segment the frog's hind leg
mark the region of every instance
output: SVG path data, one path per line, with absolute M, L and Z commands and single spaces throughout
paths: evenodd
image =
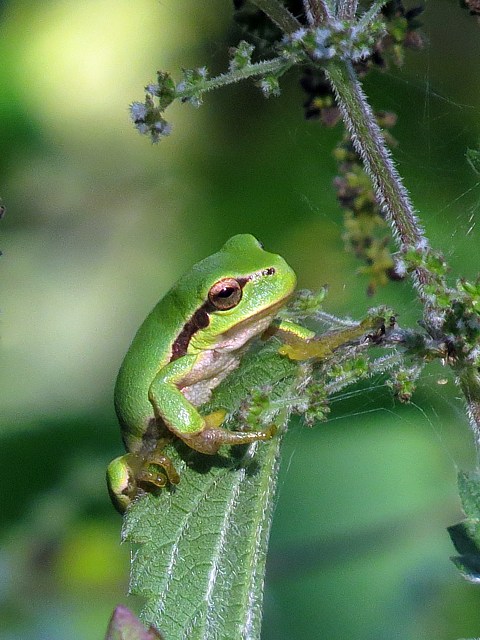
M 222 445 L 233 445 L 248 444 L 261 440 L 270 440 L 274 435 L 277 428 L 273 425 L 260 431 L 250 432 L 236 432 L 221 428 L 226 412 L 222 410 L 214 412 L 206 416 L 202 416 L 197 409 L 184 395 L 179 387 L 184 379 L 193 369 L 197 361 L 197 356 L 190 353 L 164 366 L 154 379 L 149 389 L 149 399 L 154 409 L 155 417 L 162 420 L 169 430 L 191 448 L 201 453 L 212 455 L 216 454 Z

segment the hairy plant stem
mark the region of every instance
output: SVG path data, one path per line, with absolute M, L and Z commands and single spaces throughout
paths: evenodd
M 386 4 L 388 0 L 376 0 L 368 10 L 362 16 L 358 21 L 358 29 L 363 30 L 367 28 L 370 22 L 377 17 L 382 7 Z
M 433 338 L 442 338 L 444 312 L 432 292 L 438 289 L 438 277 L 427 267 L 427 259 L 430 249 L 428 241 L 414 211 L 410 198 L 394 165 L 380 128 L 363 91 L 350 61 L 336 59 L 325 63 L 324 70 L 331 85 L 353 144 L 360 156 L 373 184 L 377 199 L 392 228 L 394 236 L 402 252 L 413 250 L 423 258 L 412 273 L 413 280 L 424 308 L 423 325 Z M 472 364 L 464 363 L 462 367 L 455 367 L 460 386 L 465 396 L 471 427 L 474 433 L 477 453 L 480 457 L 480 374 Z M 252 0 L 262 11 L 287 34 L 294 32 L 302 26 L 297 19 L 282 5 L 276 0 Z M 327 24 L 332 18 L 327 0 L 303 0 L 310 21 Z M 336 16 L 341 19 L 354 20 L 358 6 L 358 0 L 336 0 Z M 359 22 L 366 28 L 386 2 L 375 0 Z
M 474 434 L 477 456 L 477 462 L 479 462 L 480 454 L 480 373 L 474 365 L 468 363 L 460 367 L 453 367 L 458 375 L 458 381 L 466 399 L 467 409 L 470 425 Z
M 352 19 L 355 17 L 358 5 L 358 0 L 337 0 L 337 17 L 340 19 Z
M 309 25 L 314 25 L 316 19 L 314 13 L 314 9 L 312 8 L 312 4 L 311 0 L 303 0 L 304 11 Z
M 281 56 L 279 57 L 261 61 L 256 63 L 248 64 L 243 67 L 216 76 L 207 80 L 202 84 L 201 91 L 203 93 L 225 86 L 236 83 L 241 80 L 245 80 L 257 76 L 261 76 L 272 73 L 281 75 L 287 71 L 294 63 Z M 181 99 L 190 98 L 198 94 L 198 87 L 188 88 L 182 90 L 177 90 L 177 97 Z
M 393 163 L 380 129 L 363 92 L 350 62 L 335 60 L 326 64 L 325 71 L 335 93 L 337 101 L 355 148 L 361 157 L 374 186 L 378 201 L 381 205 L 390 223 L 401 250 L 415 249 L 419 254 L 427 257 L 429 246 L 423 230 L 415 214 L 409 196 Z M 435 287 L 439 283 L 434 274 L 427 268 L 425 260 L 421 265 L 417 266 L 412 275 L 421 301 L 424 307 L 424 326 L 432 337 L 442 338 L 444 312 L 436 302 L 436 297 L 429 292 L 429 286 Z M 480 375 L 476 367 L 465 361 L 461 366 L 453 366 L 458 376 L 459 383 L 466 400 L 469 419 L 474 436 L 478 456 L 480 456 Z
M 253 4 L 257 6 L 261 10 L 283 31 L 288 34 L 296 31 L 303 25 L 290 13 L 286 7 L 276 0 L 252 0 Z
M 325 0 L 310 0 L 311 9 L 313 14 L 314 20 L 314 25 L 318 26 L 320 24 L 325 23 L 333 18 L 328 4 Z
M 416 216 L 408 194 L 393 163 L 382 133 L 377 123 L 350 62 L 337 60 L 325 64 L 325 71 L 335 93 L 339 107 L 355 148 L 361 157 L 366 170 L 372 181 L 378 201 L 392 227 L 394 235 L 402 250 L 414 249 L 420 253 L 426 254 L 428 250 L 428 243 L 423 230 Z M 435 334 L 438 330 L 438 319 L 441 315 L 440 310 L 435 308 L 435 303 L 427 290 L 429 285 L 435 285 L 435 276 L 423 265 L 417 267 L 414 272 L 414 279 L 420 298 L 426 309 L 424 321 L 428 329 Z

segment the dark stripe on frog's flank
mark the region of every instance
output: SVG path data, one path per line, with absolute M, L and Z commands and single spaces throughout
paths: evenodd
M 171 362 L 183 356 L 187 353 L 188 347 L 191 339 L 198 331 L 207 327 L 210 321 L 210 313 L 216 310 L 213 304 L 208 300 L 200 307 L 195 311 L 191 319 L 186 323 L 174 342 L 172 348 L 172 354 L 170 358 Z M 243 290 L 245 284 L 252 278 L 251 277 L 235 278 Z M 269 272 L 264 275 L 271 275 Z

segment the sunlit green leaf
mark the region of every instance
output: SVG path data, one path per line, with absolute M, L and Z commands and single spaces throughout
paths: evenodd
M 173 493 L 165 490 L 142 497 L 129 509 L 124 526 L 124 539 L 136 545 L 131 574 L 131 592 L 146 597 L 143 619 L 162 630 L 168 639 L 259 638 L 260 634 L 263 582 L 267 547 L 273 508 L 281 436 L 276 436 L 272 441 L 258 444 L 251 449 L 237 447 L 212 457 L 190 452 L 183 458 L 174 450 L 172 456 L 181 474 L 181 483 Z M 295 373 L 298 367 L 268 349 L 247 358 L 245 364 L 219 388 L 214 404 L 230 410 L 243 399 L 250 390 L 261 383 L 276 381 L 276 395 Z

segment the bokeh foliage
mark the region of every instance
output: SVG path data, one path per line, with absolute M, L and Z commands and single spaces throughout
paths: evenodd
M 299 77 L 293 73 L 283 82 L 281 98 L 265 101 L 255 88 L 238 86 L 208 97 L 201 111 L 182 104 L 172 108 L 173 135 L 152 148 L 130 125 L 127 110 L 157 66 L 172 71 L 206 64 L 215 71 L 225 67 L 225 45 L 238 42 L 228 1 L 200 3 L 191 0 L 82 2 L 13 0 L 1 3 L 0 100 L 1 196 L 8 210 L 2 226 L 2 374 L 0 463 L 3 470 L 0 638 L 102 638 L 113 605 L 124 600 L 129 555 L 117 545 L 120 521 L 109 504 L 103 480 L 104 467 L 122 449 L 110 398 L 117 369 L 134 331 L 152 306 L 184 268 L 216 249 L 232 233 L 251 232 L 293 264 L 302 286 L 331 285 L 325 308 L 359 318 L 373 302 L 364 295 L 367 282 L 356 275 L 356 259 L 342 250 L 341 217 L 331 184 L 337 168 L 332 152 L 342 133 L 304 121 Z M 445 372 L 437 364 L 428 369 L 411 406 L 397 406 L 380 378 L 334 402 L 330 421 L 311 429 L 293 423 L 283 448 L 280 486 L 268 566 L 264 638 L 446 638 L 479 635 L 479 591 L 461 580 L 447 557 L 454 552 L 444 528 L 461 519 L 455 484 L 456 468 L 473 466 L 465 415 Z M 433 243 L 447 254 L 452 267 L 473 278 L 478 270 L 478 230 L 474 225 L 479 197 L 478 180 L 463 156 L 479 142 L 479 33 L 476 21 L 453 0 L 428 1 L 423 19 L 428 49 L 408 55 L 403 70 L 369 76 L 364 87 L 376 108 L 395 111 L 399 119 L 392 133 L 399 142 L 394 154 Z M 372 301 L 393 306 L 406 327 L 419 317 L 408 283 L 389 283 Z

